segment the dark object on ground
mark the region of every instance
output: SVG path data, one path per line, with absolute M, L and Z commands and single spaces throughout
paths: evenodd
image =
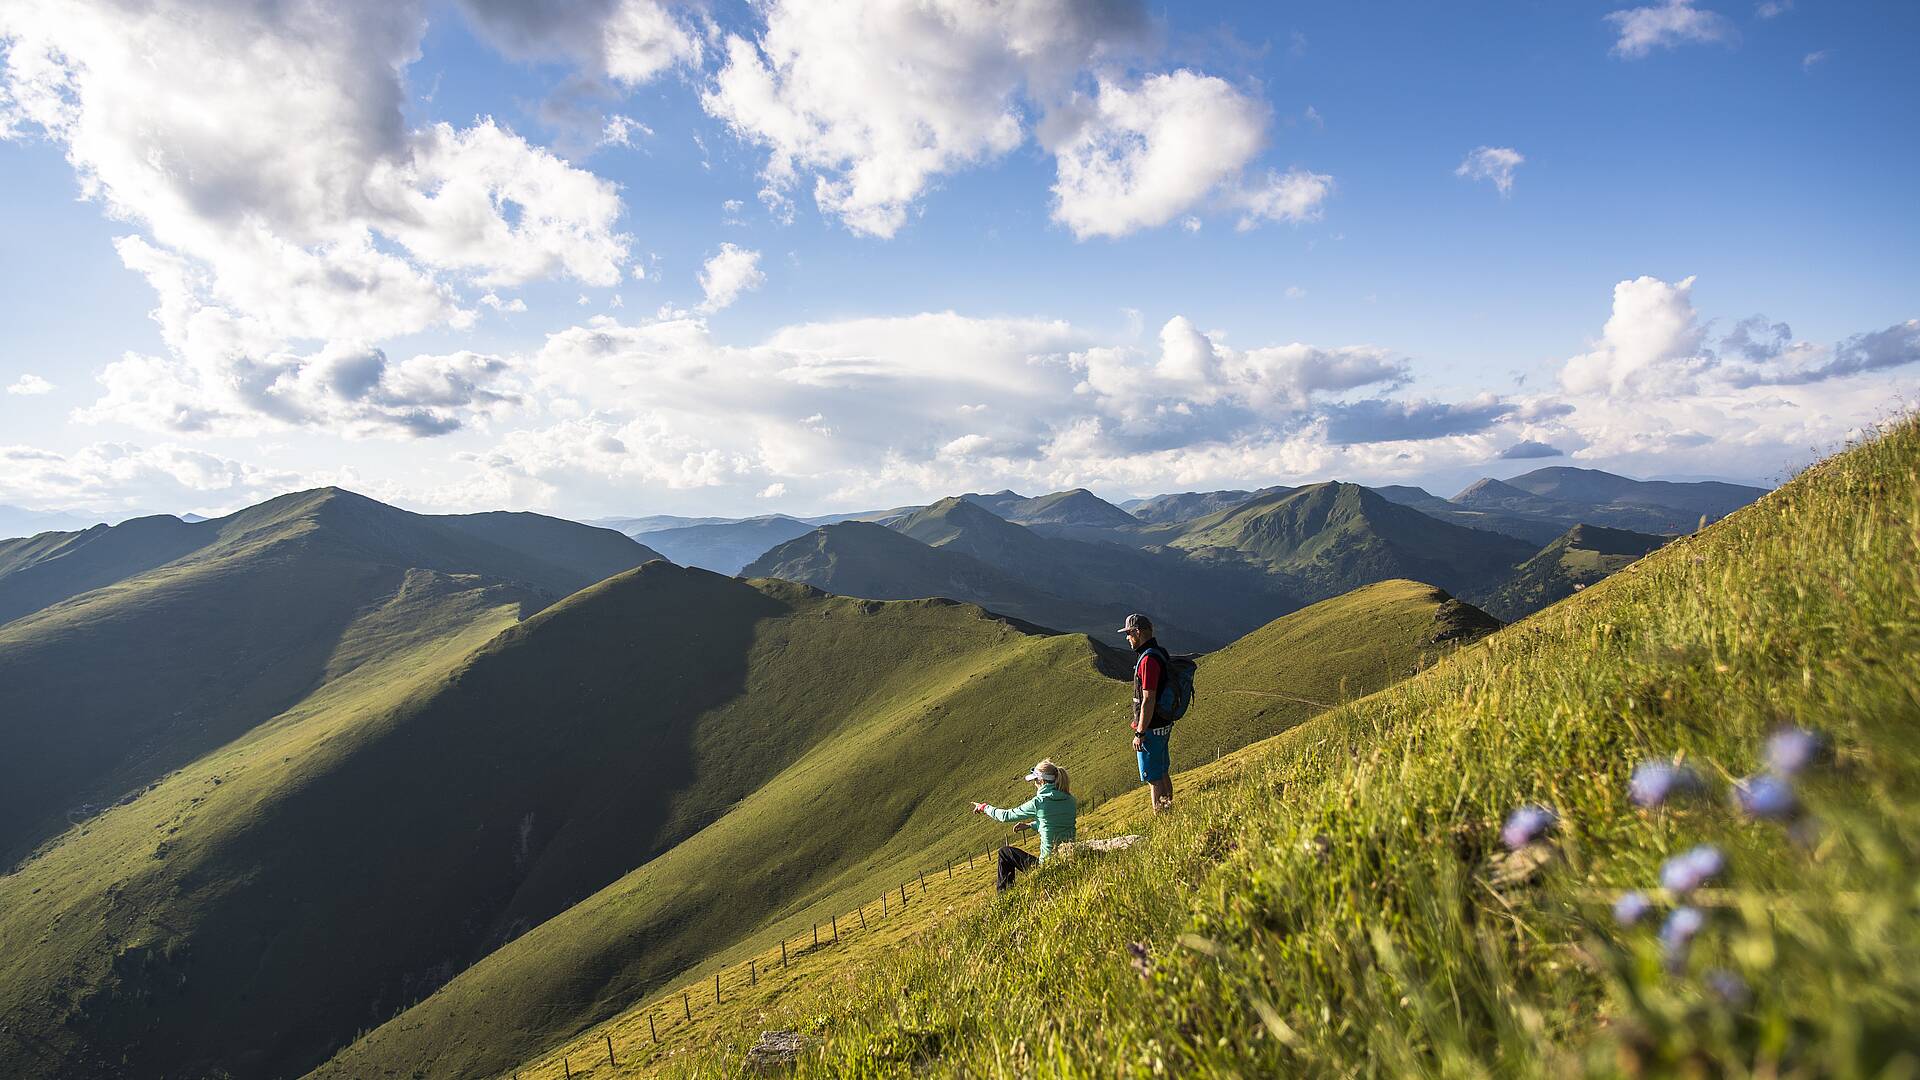
M 1003 846 L 998 853 L 998 866 L 997 891 L 1002 893 L 1014 884 L 1016 874 L 1038 865 L 1040 861 L 1036 856 L 1021 849 L 1010 846 Z

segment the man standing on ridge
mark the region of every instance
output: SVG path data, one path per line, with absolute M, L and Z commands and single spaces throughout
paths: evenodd
M 1173 795 L 1168 744 L 1172 721 L 1160 717 L 1160 701 L 1170 676 L 1170 657 L 1157 641 L 1151 620 L 1142 613 L 1129 614 L 1120 632 L 1138 655 L 1133 678 L 1134 691 L 1131 722 L 1140 778 L 1150 789 L 1150 804 L 1156 812 L 1171 809 Z

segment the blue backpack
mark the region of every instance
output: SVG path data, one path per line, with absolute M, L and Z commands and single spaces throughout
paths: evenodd
M 1197 662 L 1192 655 L 1171 656 L 1162 646 L 1154 645 L 1145 650 L 1145 655 L 1154 655 L 1161 663 L 1163 672 L 1162 685 L 1158 691 L 1155 706 L 1155 719 L 1165 724 L 1170 724 L 1182 718 L 1191 706 L 1194 697 Z

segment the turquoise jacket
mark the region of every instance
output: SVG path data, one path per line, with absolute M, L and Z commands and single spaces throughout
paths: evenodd
M 987 806 L 983 812 L 1002 823 L 1034 821 L 1041 840 L 1039 856 L 1043 860 L 1048 857 L 1056 843 L 1074 840 L 1077 811 L 1077 803 L 1073 796 L 1057 789 L 1052 783 L 1041 786 L 1034 797 L 1017 808 L 1005 809 Z

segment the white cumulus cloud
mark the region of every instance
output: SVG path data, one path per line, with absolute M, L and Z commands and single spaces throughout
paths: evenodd
M 1034 135 L 1057 159 L 1053 217 L 1080 237 L 1113 236 L 1170 222 L 1212 198 L 1244 210 L 1244 221 L 1305 219 L 1324 194 L 1324 177 L 1290 173 L 1247 186 L 1241 176 L 1266 143 L 1271 110 L 1218 77 L 1184 69 L 1130 77 L 1118 60 L 1141 52 L 1150 40 L 1146 10 L 1137 0 L 1010 0 L 992 5 L 960 0 L 773 0 L 762 7 L 766 28 L 756 36 L 728 35 L 724 61 L 702 98 L 706 110 L 768 153 L 762 199 L 780 220 L 791 219 L 787 191 L 808 185 L 817 207 L 856 233 L 890 238 L 905 224 L 921 196 L 944 175 L 1002 157 Z
M 604 286 L 621 278 L 631 242 L 617 228 L 622 206 L 615 187 L 483 116 L 467 126 L 407 126 L 405 71 L 418 55 L 428 9 L 416 0 L 348 0 L 327 6 L 286 0 L 23 0 L 0 7 L 0 37 L 6 41 L 0 131 L 40 133 L 62 145 L 86 195 L 141 234 L 119 240 L 121 258 L 160 294 L 155 315 L 171 355 L 122 358 L 103 373 L 107 391 L 89 417 L 140 417 L 170 430 L 251 430 L 276 424 L 346 422 L 353 431 L 386 426 L 418 433 L 457 423 L 445 394 L 414 404 L 399 396 L 427 384 L 393 373 L 344 415 L 333 397 L 305 400 L 305 389 L 327 379 L 302 367 L 374 352 L 366 343 L 431 328 L 471 326 L 476 313 L 460 305 L 456 283 L 503 287 L 556 276 Z M 607 78 L 639 77 L 643 66 L 609 45 L 596 54 Z M 643 18 L 653 4 L 626 0 L 596 7 L 605 20 Z M 442 362 L 449 380 L 493 380 L 466 360 Z M 512 4 L 474 1 L 475 18 L 502 16 Z M 468 403 L 490 410 L 499 400 L 477 386 Z M 159 400 L 135 400 L 145 391 L 165 391 Z
M 5 389 L 9 395 L 32 396 L 44 395 L 55 389 L 54 384 L 37 374 L 24 373 Z
M 1270 111 L 1220 78 L 1180 70 L 1147 77 L 1132 87 L 1104 79 L 1091 99 L 1078 99 L 1051 118 L 1043 137 L 1058 159 L 1053 217 L 1078 237 L 1119 236 L 1144 228 L 1165 224 L 1237 176 L 1263 148 Z
M 759 269 L 760 252 L 724 242 L 719 252 L 705 262 L 698 276 L 705 298 L 699 308 L 701 312 L 712 313 L 728 307 L 744 294 L 760 287 L 767 280 L 764 272 Z

